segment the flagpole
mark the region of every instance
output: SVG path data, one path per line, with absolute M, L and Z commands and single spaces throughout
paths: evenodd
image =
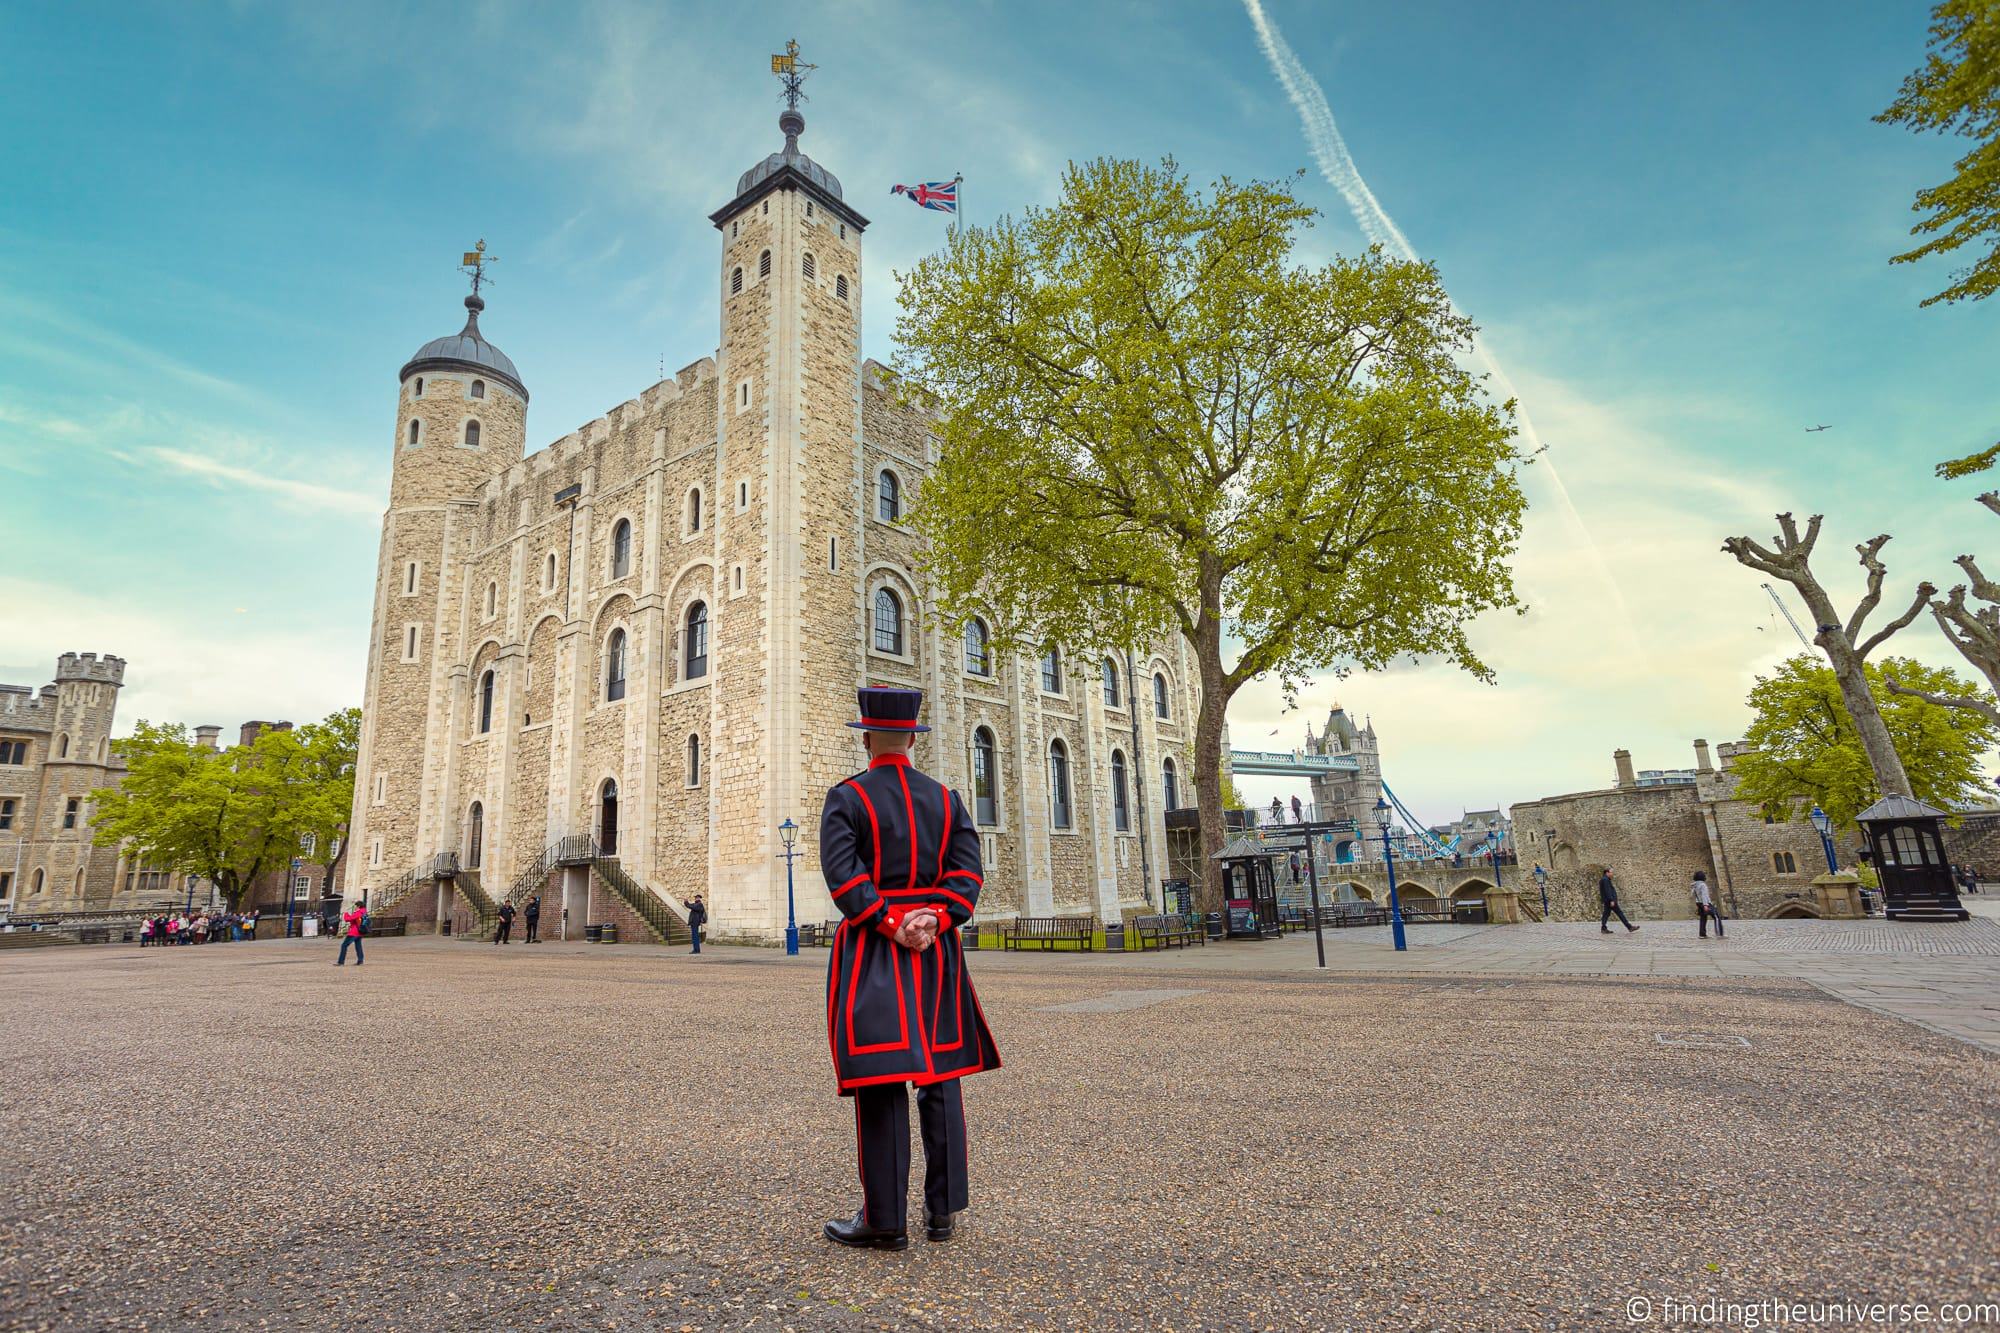
M 954 180 L 955 198 L 955 208 L 953 228 L 954 234 L 962 235 L 963 222 L 965 211 L 963 192 L 963 176 L 961 172 L 955 174 Z

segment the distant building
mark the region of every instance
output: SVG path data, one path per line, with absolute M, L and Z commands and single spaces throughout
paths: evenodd
M 1711 762 L 1708 742 L 1696 740 L 1694 770 L 1651 770 L 1662 781 L 1643 783 L 1626 749 L 1614 752 L 1615 786 L 1516 804 L 1510 809 L 1521 862 L 1550 868 L 1552 916 L 1597 916 L 1595 884 L 1599 871 L 1609 867 L 1620 889 L 1621 905 L 1634 917 L 1680 919 L 1694 916 L 1688 887 L 1696 870 L 1706 874 L 1724 911 L 1733 916 L 1818 915 L 1809 885 L 1827 869 L 1821 841 L 1802 810 L 1784 822 L 1765 817 L 1757 805 L 1736 798 L 1733 762 L 1747 747 L 1729 742 L 1718 747 L 1719 767 Z
M 1440 842 L 1468 860 L 1485 856 L 1497 849 L 1503 860 L 1514 855 L 1513 824 L 1500 809 L 1465 811 L 1458 820 L 1430 827 L 1429 832 Z

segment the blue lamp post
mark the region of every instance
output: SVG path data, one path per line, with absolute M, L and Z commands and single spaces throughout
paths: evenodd
M 1836 856 L 1831 834 L 1833 824 L 1831 818 L 1816 804 L 1809 814 L 1809 819 L 1821 838 L 1829 873 L 1837 872 Z
M 787 892 L 788 922 L 786 930 L 786 954 L 797 955 L 799 951 L 799 934 L 796 922 L 794 892 L 794 873 L 793 864 L 796 853 L 795 846 L 799 829 L 788 816 L 779 827 L 787 868 Z
M 1375 810 L 1381 827 L 1385 861 L 1387 866 L 1393 942 L 1396 951 L 1405 951 L 1407 947 L 1403 919 L 1401 915 L 1394 872 L 1394 863 L 1390 829 L 1390 806 L 1386 799 L 1379 798 Z

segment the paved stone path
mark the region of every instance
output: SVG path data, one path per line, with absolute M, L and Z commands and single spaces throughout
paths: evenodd
M 823 956 L 767 952 L 377 940 L 364 969 L 334 969 L 331 942 L 25 951 L 0 959 L 7 1149 L 0 1157 L 0 1327 L 28 1329 L 985 1329 L 1625 1328 L 1628 1301 L 1785 1298 L 1914 1301 L 1990 1298 L 2000 1284 L 1994 1145 L 2000 1138 L 2000 1059 L 1777 976 L 1602 976 L 1640 957 L 1564 945 L 1600 975 L 1485 975 L 1454 969 L 1468 957 L 1500 958 L 1508 932 L 1425 933 L 1414 953 L 1373 970 L 1352 960 L 1383 947 L 1344 941 L 1345 974 L 1302 971 L 1297 940 L 1153 958 L 976 956 L 971 963 L 1008 1066 L 968 1083 L 975 1202 L 955 1242 L 892 1255 L 839 1252 L 817 1236 L 820 1219 L 855 1205 L 851 1117 L 832 1094 L 824 1042 Z

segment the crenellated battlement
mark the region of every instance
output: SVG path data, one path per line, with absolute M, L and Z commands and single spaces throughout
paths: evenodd
M 55 685 L 42 686 L 39 695 L 30 687 L 13 685 L 0 685 L 0 717 L 9 730 L 47 732 L 53 729 L 57 711 L 58 691 Z
M 107 654 L 100 659 L 97 653 L 65 653 L 59 656 L 56 681 L 89 681 L 121 685 L 126 663 L 124 659 Z

